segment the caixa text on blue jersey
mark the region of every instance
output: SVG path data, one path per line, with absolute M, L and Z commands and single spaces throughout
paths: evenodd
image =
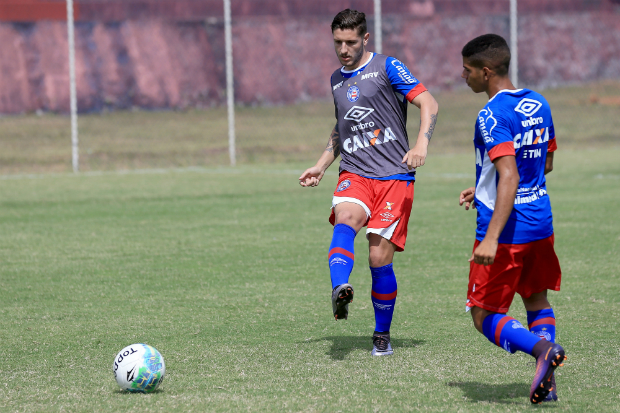
M 526 132 L 522 135 L 523 134 L 518 134 L 513 138 L 514 146 L 515 150 L 525 146 L 548 142 L 549 140 L 549 128 L 536 128 Z M 536 135 L 534 140 L 534 134 Z

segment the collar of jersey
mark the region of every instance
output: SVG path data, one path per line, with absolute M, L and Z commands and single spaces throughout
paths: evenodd
M 371 53 L 371 55 L 364 65 L 354 70 L 350 71 L 344 70 L 344 65 L 340 70 L 343 77 L 346 78 L 350 78 L 355 76 L 365 69 L 375 56 L 375 53 Z
M 523 89 L 510 90 L 508 89 L 504 89 L 499 91 L 487 102 L 490 102 L 497 96 L 501 93 L 505 92 L 506 93 L 517 93 L 522 91 Z

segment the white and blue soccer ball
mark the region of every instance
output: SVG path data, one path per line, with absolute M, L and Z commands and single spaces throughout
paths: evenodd
M 149 393 L 155 391 L 163 380 L 165 373 L 165 363 L 163 357 L 154 347 L 144 344 L 133 344 L 122 349 L 116 356 L 113 363 L 113 372 L 117 382 L 121 389 L 133 392 Z

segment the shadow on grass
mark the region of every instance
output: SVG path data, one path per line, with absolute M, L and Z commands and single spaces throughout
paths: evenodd
M 482 401 L 503 404 L 522 404 L 524 399 L 529 400 L 530 387 L 528 383 L 489 384 L 478 382 L 450 382 L 445 385 L 452 387 L 459 387 L 463 392 L 468 401 L 477 403 Z M 552 406 L 555 404 L 547 404 L 546 402 L 545 406 Z
M 163 390 L 159 388 L 149 393 L 137 392 L 132 392 L 125 390 L 123 390 L 119 388 L 120 389 L 116 389 L 113 393 L 121 395 L 131 395 L 131 397 L 138 397 L 142 396 L 146 394 L 156 394 L 163 393 Z
M 333 360 L 344 360 L 349 354 L 355 350 L 365 350 L 369 352 L 372 350 L 372 340 L 370 336 L 329 336 L 307 341 L 304 343 L 314 342 L 331 341 L 331 346 L 327 352 Z M 390 339 L 396 355 L 399 349 L 416 347 L 425 343 L 424 340 L 405 339 L 394 338 Z

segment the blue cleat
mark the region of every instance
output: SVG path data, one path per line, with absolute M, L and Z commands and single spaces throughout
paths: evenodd
M 562 366 L 566 358 L 564 350 L 560 345 L 549 342 L 545 340 L 541 340 L 534 348 L 534 354 L 538 354 L 536 364 L 536 371 L 534 379 L 532 383 L 530 394 L 530 401 L 534 404 L 538 404 L 546 401 L 557 400 L 557 394 L 555 390 L 554 372 L 558 366 Z

